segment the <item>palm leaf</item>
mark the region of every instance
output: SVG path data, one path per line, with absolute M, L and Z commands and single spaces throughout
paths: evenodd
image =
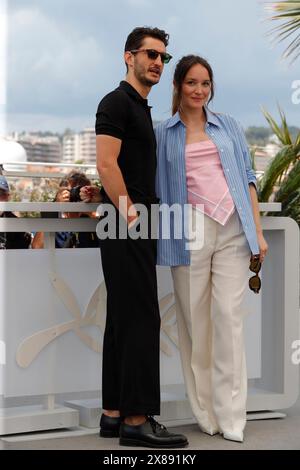
M 298 134 L 294 143 L 287 122 L 285 114 L 278 104 L 278 106 L 281 122 L 281 127 L 275 120 L 268 111 L 262 108 L 262 111 L 271 128 L 283 146 L 269 164 L 266 169 L 262 178 L 260 179 L 258 187 L 258 196 L 260 201 L 267 202 L 274 191 L 274 187 L 280 185 L 290 185 L 292 180 L 288 181 L 287 177 L 299 158 L 300 144 L 300 131 Z M 284 192 L 278 194 L 278 201 L 281 200 L 281 194 L 285 194 L 296 188 L 290 188 L 287 186 L 281 190 Z M 296 173 L 296 169 L 295 173 L 291 173 L 293 178 Z
M 280 42 L 292 37 L 293 34 L 300 30 L 300 2 L 297 0 L 292 0 L 288 1 L 267 3 L 264 9 L 277 13 L 267 18 L 271 21 L 282 21 L 283 23 L 271 29 L 271 31 L 267 34 L 274 36 Z M 297 35 L 285 49 L 282 55 L 283 58 L 292 57 L 291 64 L 300 56 L 300 35 Z
M 274 133 L 278 138 L 283 145 L 290 145 L 291 141 L 290 137 L 287 141 L 286 136 L 284 130 L 281 129 L 269 112 L 262 107 L 261 108 L 262 112 L 264 115 L 271 128 Z
M 282 131 L 284 138 L 284 140 L 287 145 L 291 145 L 292 144 L 292 140 L 291 135 L 289 131 L 285 115 L 279 105 L 278 104 L 279 113 L 281 118 L 282 126 Z
M 293 146 L 289 146 L 285 146 L 280 150 L 269 164 L 266 169 L 264 174 L 260 182 L 259 191 L 259 200 L 261 201 L 268 202 L 271 195 L 272 195 L 274 187 L 279 179 L 287 170 L 292 162 L 295 162 L 296 156 Z
M 253 170 L 256 172 L 257 169 L 256 166 L 255 156 L 257 148 L 255 147 L 254 147 L 250 149 L 250 153 L 252 165 Z
M 280 187 L 276 193 L 274 198 L 274 202 L 283 202 L 289 198 L 289 196 L 299 189 L 300 185 L 300 161 L 298 160 L 292 168 L 290 172 L 286 175 L 284 179 L 281 183 Z M 298 150 L 300 150 L 300 146 L 299 148 Z
M 282 11 L 280 10 L 287 11 L 288 9 L 292 9 L 293 10 L 295 8 L 295 4 L 299 6 L 300 8 L 300 1 L 298 0 L 286 0 L 282 1 L 272 2 L 267 4 L 266 9 L 273 9 L 271 10 Z
M 289 196 L 282 204 L 282 208 L 280 213 L 280 216 L 289 217 L 293 218 L 300 226 L 300 191 L 298 188 L 298 190 L 291 194 Z M 275 214 L 272 215 L 278 216 L 279 214 L 277 213 Z

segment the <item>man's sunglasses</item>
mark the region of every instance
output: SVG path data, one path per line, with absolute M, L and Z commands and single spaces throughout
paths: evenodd
M 259 293 L 261 286 L 261 280 L 258 275 L 259 272 L 261 268 L 261 264 L 259 256 L 252 256 L 250 260 L 250 265 L 249 267 L 250 271 L 254 272 L 256 274 L 250 278 L 249 281 L 249 287 L 253 292 L 258 293 Z
M 153 49 L 137 49 L 129 51 L 133 54 L 135 54 L 139 52 L 146 52 L 149 59 L 152 60 L 156 60 L 159 55 L 160 55 L 162 63 L 167 64 L 172 58 L 172 56 L 170 54 L 162 52 L 159 52 Z

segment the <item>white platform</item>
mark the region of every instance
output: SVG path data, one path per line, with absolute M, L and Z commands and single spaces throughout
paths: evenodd
M 158 420 L 169 426 L 175 426 L 196 423 L 196 419 L 194 417 L 188 400 L 187 400 L 184 391 L 177 391 L 174 393 L 163 392 L 161 396 L 161 414 Z M 79 412 L 79 425 L 92 429 L 99 428 L 99 423 L 102 410 L 101 399 L 87 399 L 85 400 L 74 400 L 65 402 L 66 406 L 73 408 Z M 281 418 L 285 418 L 287 416 L 283 413 L 270 411 L 264 411 L 260 412 L 251 412 L 247 413 L 247 421 Z
M 25 406 L 9 408 L 4 408 L 0 409 L 0 436 L 12 434 L 33 432 L 54 429 L 58 429 L 74 427 L 79 425 L 79 412 L 74 409 L 63 407 L 56 407 L 50 410 L 42 406 L 38 405 L 39 406 Z

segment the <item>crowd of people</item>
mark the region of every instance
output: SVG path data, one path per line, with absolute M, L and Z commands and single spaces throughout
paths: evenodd
M 99 187 L 91 183 L 84 173 L 72 171 L 61 180 L 59 184 L 59 188 L 53 201 L 54 202 L 100 202 L 101 198 Z M 31 233 L 25 232 L 8 232 L 0 232 L 0 249 L 39 249 L 44 248 L 44 232 Z M 95 232 L 55 232 L 55 244 L 56 248 L 97 248 L 99 245 L 98 238 Z M 86 212 L 72 212 L 62 213 L 54 212 L 50 213 L 42 212 L 40 217 L 67 218 L 79 218 L 96 217 L 96 213 Z M 0 202 L 9 202 L 10 198 L 10 190 L 8 182 L 4 175 L 0 175 Z M 10 211 L 1 211 L 0 218 L 17 218 L 16 214 Z

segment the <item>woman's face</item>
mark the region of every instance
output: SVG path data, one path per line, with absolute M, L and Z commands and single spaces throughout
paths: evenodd
M 185 77 L 182 84 L 181 91 L 181 100 L 180 107 L 184 110 L 192 110 L 201 109 L 207 102 L 210 96 L 211 88 L 211 82 L 208 71 L 206 68 L 199 64 L 195 64 L 190 68 Z

